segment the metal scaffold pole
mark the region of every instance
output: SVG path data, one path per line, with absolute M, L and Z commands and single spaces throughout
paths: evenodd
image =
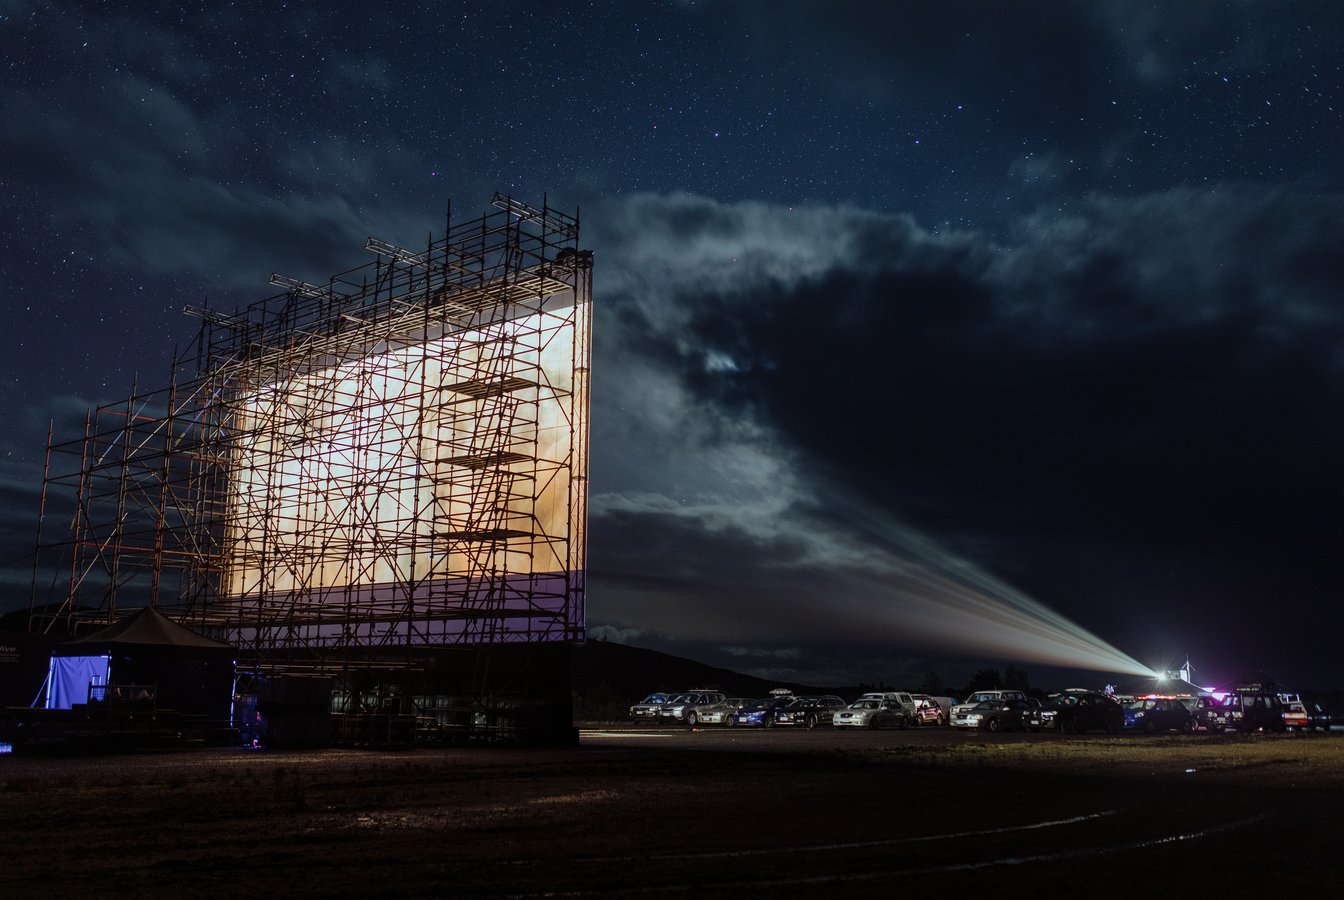
M 316 284 L 276 273 L 270 282 L 281 291 L 233 313 L 188 306 L 201 325 L 194 341 L 174 358 L 169 387 L 91 412 L 83 441 L 49 444 L 43 490 L 44 516 L 49 489 L 73 498 L 69 536 L 39 532 L 37 553 L 67 552 L 69 585 L 60 614 L 108 622 L 120 608 L 149 605 L 238 647 L 240 662 L 259 670 L 342 670 L 377 651 L 581 641 L 584 635 L 589 379 L 591 348 L 591 253 L 580 249 L 578 217 L 495 194 L 489 213 L 463 223 L 446 216 L 444 234 L 414 251 L 371 236 L 364 247 L 375 259 Z M 36 556 L 31 616 L 40 615 Z

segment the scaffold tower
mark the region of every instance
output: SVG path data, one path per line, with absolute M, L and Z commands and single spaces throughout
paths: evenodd
M 201 323 L 195 341 L 174 360 L 168 386 L 91 410 L 81 439 L 48 445 L 43 505 L 62 497 L 73 506 L 68 533 L 39 535 L 35 567 L 60 555 L 63 576 L 52 597 L 34 586 L 33 624 L 62 617 L 108 623 L 127 609 L 153 605 L 181 622 L 239 647 L 240 660 L 262 667 L 363 649 L 583 640 L 584 631 L 592 253 L 580 249 L 578 217 L 497 194 L 485 216 L 447 228 L 418 251 L 369 238 L 374 260 L 316 285 L 274 274 L 279 293 L 234 313 L 188 306 Z

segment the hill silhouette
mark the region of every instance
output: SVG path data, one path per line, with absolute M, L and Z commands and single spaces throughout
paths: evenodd
M 735 697 L 765 697 L 775 688 L 786 688 L 798 694 L 837 694 L 850 701 L 867 690 L 889 689 L 885 685 L 823 686 L 764 679 L 653 650 L 609 641 L 590 641 L 574 648 L 572 659 L 572 684 L 575 697 L 575 717 L 582 720 L 625 720 L 629 706 L 653 691 L 718 690 Z

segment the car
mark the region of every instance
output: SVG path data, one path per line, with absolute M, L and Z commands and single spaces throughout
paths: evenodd
M 1218 723 L 1220 718 L 1223 714 L 1223 703 L 1215 697 L 1210 696 L 1180 697 L 1179 699 L 1186 707 L 1194 721 L 1196 729 L 1202 728 L 1208 731 L 1216 731 L 1221 730 Z
M 873 698 L 862 698 L 847 707 L 833 713 L 832 724 L 837 727 L 861 727 L 875 729 L 886 726 L 893 726 L 904 729 L 909 721 L 908 713 L 901 705 L 892 700 Z
M 1308 730 L 1320 730 L 1326 732 L 1330 732 L 1333 725 L 1331 715 L 1318 704 L 1307 704 L 1308 720 Z
M 731 715 L 744 706 L 752 702 L 750 698 L 727 698 L 719 703 L 706 706 L 697 707 L 684 717 L 688 726 L 705 725 L 732 725 Z
M 683 721 L 693 726 L 698 718 L 698 708 L 714 705 L 721 702 L 727 697 L 719 691 L 695 690 L 670 697 L 659 709 L 659 719 L 664 723 L 676 724 Z
M 684 711 L 684 705 L 691 695 L 686 692 L 670 693 L 666 699 L 654 712 L 654 724 L 664 724 L 673 717 L 664 713 L 664 711 L 670 704 L 677 703 L 682 705 Z
M 1070 690 L 1053 696 L 1044 704 L 1041 714 L 1042 728 L 1053 728 L 1062 733 L 1084 733 L 1094 730 L 1102 730 L 1113 735 L 1119 733 L 1124 723 L 1124 715 L 1120 704 L 1100 692 Z
M 1143 697 L 1130 702 L 1124 708 L 1125 728 L 1143 731 L 1150 734 L 1175 730 L 1191 734 L 1195 729 L 1196 723 L 1186 706 L 1177 699 L 1165 697 Z
M 1002 698 L 984 701 L 969 707 L 963 704 L 957 706 L 952 721 L 955 727 L 980 729 L 993 732 L 1017 729 L 1039 731 L 1041 727 L 1041 719 L 1038 709 L 1024 698 Z
M 810 730 L 822 725 L 831 725 L 834 712 L 845 708 L 845 703 L 842 698 L 833 695 L 796 697 L 792 703 L 777 711 L 774 721 L 775 726 L 801 726 Z
M 950 710 L 956 701 L 949 697 L 936 697 L 924 694 L 913 694 L 912 698 L 916 704 L 916 725 L 949 725 Z
M 1285 729 L 1290 730 L 1307 730 L 1309 723 L 1309 717 L 1306 705 L 1300 699 L 1285 703 L 1282 714 L 1282 718 Z
M 967 723 L 971 721 L 968 717 L 972 710 L 979 704 L 985 702 L 1015 700 L 1026 700 L 1026 695 L 1023 691 L 1015 690 L 994 689 L 978 691 L 970 695 L 965 702 L 953 705 L 949 721 L 955 727 L 978 727 Z
M 741 727 L 773 727 L 775 723 L 775 717 L 779 711 L 793 702 L 794 697 L 790 695 L 773 696 L 752 702 L 730 715 L 729 725 Z
M 887 700 L 899 706 L 906 712 L 908 720 L 912 723 L 917 719 L 917 702 L 910 693 L 902 691 L 889 691 L 887 692 L 868 692 L 861 695 L 860 700 Z
M 1238 688 L 1229 694 L 1225 700 L 1215 730 L 1234 729 L 1240 734 L 1259 730 L 1280 732 L 1285 730 L 1283 715 L 1283 704 L 1274 692 L 1261 689 L 1257 684 Z
M 937 725 L 941 724 L 943 717 L 943 710 L 937 701 L 928 696 L 912 695 L 916 702 L 916 712 L 915 725 Z
M 629 715 L 632 720 L 639 721 L 657 721 L 659 711 L 671 695 L 664 692 L 654 692 L 629 708 Z

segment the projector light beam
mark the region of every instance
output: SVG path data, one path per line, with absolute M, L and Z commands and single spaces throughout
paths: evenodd
M 1003 658 L 1103 672 L 1148 676 L 1160 674 L 1086 629 L 964 559 L 949 552 L 924 535 L 904 525 L 872 521 L 871 515 L 854 511 L 852 521 L 867 522 L 868 537 L 878 550 L 869 571 L 859 578 L 868 584 L 865 592 L 884 607 L 883 615 L 923 644 L 967 653 L 990 653 Z

